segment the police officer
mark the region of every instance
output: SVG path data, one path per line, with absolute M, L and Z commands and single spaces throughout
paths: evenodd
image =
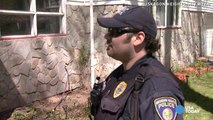
M 118 12 L 117 14 L 112 17 L 102 17 L 97 19 L 99 25 L 108 29 L 108 32 L 105 36 L 107 47 L 107 55 L 123 63 L 109 75 L 104 83 L 105 87 L 98 90 L 99 94 L 97 91 L 97 86 L 91 93 L 93 105 L 92 109 L 95 120 L 182 120 L 183 116 L 182 112 L 178 112 L 176 108 L 183 108 L 183 95 L 180 89 L 175 76 L 151 55 L 160 48 L 159 42 L 155 39 L 157 31 L 155 22 L 152 15 L 144 8 L 137 6 L 133 6 L 129 7 L 126 7 Z

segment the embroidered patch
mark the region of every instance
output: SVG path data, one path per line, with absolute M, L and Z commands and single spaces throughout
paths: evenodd
M 123 81 L 119 83 L 114 91 L 113 98 L 116 98 L 122 94 L 125 90 L 127 86 L 127 84 Z
M 162 120 L 175 120 L 175 119 L 177 115 L 177 114 L 176 110 L 175 110 L 177 106 L 177 102 L 176 99 L 175 99 L 171 97 L 161 97 L 154 100 L 154 102 L 155 108 L 158 114 L 161 119 Z

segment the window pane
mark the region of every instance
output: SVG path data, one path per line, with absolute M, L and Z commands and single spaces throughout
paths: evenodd
M 38 30 L 38 34 L 42 34 L 53 33 L 60 33 L 60 29 L 59 25 L 60 17 L 58 16 L 51 17 L 49 16 L 38 16 L 38 20 L 37 18 L 38 21 L 37 26 Z
M 1 0 L 0 5 L 0 9 L 5 10 L 16 10 L 25 11 L 29 11 L 30 9 L 30 4 L 29 0 Z
M 167 13 L 168 11 L 167 16 L 167 26 L 179 25 L 178 24 L 178 22 L 179 18 L 178 18 L 180 6 L 180 0 L 176 0 L 175 2 L 172 0 L 168 0 L 168 3 L 167 10 L 168 8 Z
M 37 11 L 44 12 L 59 12 L 59 0 L 36 0 Z
M 157 0 L 156 3 L 156 8 L 157 6 L 156 11 L 156 21 L 158 26 L 165 26 L 165 0 Z
M 1 15 L 0 20 L 0 36 L 13 35 L 23 35 L 30 34 L 31 32 L 30 20 L 30 16 L 22 15 Z

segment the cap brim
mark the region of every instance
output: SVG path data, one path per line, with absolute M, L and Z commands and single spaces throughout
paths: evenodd
M 104 17 L 106 18 L 101 17 L 103 18 L 98 18 L 97 21 L 100 26 L 107 28 L 113 28 L 124 27 L 128 27 L 128 25 L 123 23 L 119 21 L 114 18 L 108 18 Z

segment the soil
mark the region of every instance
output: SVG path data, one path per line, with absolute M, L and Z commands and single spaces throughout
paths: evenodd
M 18 108 L 15 109 L 12 114 L 8 120 L 56 120 L 89 120 L 89 109 L 88 105 L 89 93 L 91 90 L 90 86 L 91 85 L 87 84 L 86 85 L 82 85 L 84 86 L 71 91 L 66 92 L 64 95 L 62 94 L 51 97 L 47 99 L 35 102 L 30 105 Z

